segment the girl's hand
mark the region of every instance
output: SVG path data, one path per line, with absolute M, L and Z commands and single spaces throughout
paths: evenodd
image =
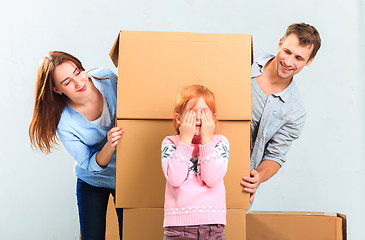
M 108 131 L 107 136 L 108 141 L 107 143 L 111 149 L 115 150 L 116 148 L 116 146 L 124 133 L 124 131 L 119 127 L 113 127 L 112 129 Z
M 215 130 L 215 122 L 213 118 L 212 114 L 208 109 L 204 109 L 201 113 L 201 133 L 200 133 L 202 140 L 202 145 L 206 144 L 212 141 L 214 132 Z
M 195 132 L 196 124 L 196 115 L 194 111 L 192 110 L 191 110 L 183 116 L 182 122 L 179 128 L 180 134 L 180 141 L 184 143 L 185 144 L 190 145 L 194 136 Z

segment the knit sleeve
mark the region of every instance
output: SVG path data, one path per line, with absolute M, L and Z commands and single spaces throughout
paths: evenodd
M 207 144 L 200 146 L 201 168 L 201 176 L 202 180 L 206 185 L 211 187 L 217 184 L 222 181 L 227 171 L 227 168 L 229 156 L 229 143 L 227 139 L 223 136 L 216 136 L 218 139 L 218 141 L 213 141 Z
M 187 145 L 179 141 L 176 145 L 173 141 L 167 137 L 162 141 L 161 152 L 161 156 L 162 168 L 168 184 L 174 187 L 178 187 L 181 186 L 188 176 L 189 166 L 191 156 L 193 151 L 193 147 Z

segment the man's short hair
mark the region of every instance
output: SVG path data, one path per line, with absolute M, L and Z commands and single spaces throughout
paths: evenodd
M 301 46 L 304 46 L 313 45 L 313 49 L 308 61 L 316 56 L 317 52 L 319 49 L 321 45 L 321 39 L 319 34 L 315 27 L 312 26 L 304 23 L 296 23 L 291 25 L 287 28 L 286 32 L 282 38 L 282 40 L 283 40 L 291 34 L 295 34 L 298 38 Z

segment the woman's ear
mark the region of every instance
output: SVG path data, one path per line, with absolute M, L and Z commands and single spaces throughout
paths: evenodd
M 178 125 L 181 125 L 181 118 L 179 114 L 177 113 L 176 112 L 174 116 L 176 121 Z
M 57 87 L 54 87 L 53 90 L 54 92 L 59 94 L 62 95 L 62 92 L 57 89 Z

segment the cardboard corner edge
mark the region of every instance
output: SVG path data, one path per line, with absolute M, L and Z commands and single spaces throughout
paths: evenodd
M 118 63 L 119 47 L 119 42 L 121 31 L 118 34 L 118 35 L 116 39 L 110 52 L 109 51 L 109 55 L 112 61 L 116 68 L 117 66 L 118 68 Z
M 251 67 L 254 61 L 254 55 L 253 42 L 253 38 L 252 34 L 250 34 L 250 38 L 251 52 Z
M 347 240 L 347 218 L 345 214 L 343 214 L 337 213 L 337 217 L 341 219 L 342 220 L 341 222 L 342 226 L 341 224 L 342 230 L 342 238 L 343 240 Z

